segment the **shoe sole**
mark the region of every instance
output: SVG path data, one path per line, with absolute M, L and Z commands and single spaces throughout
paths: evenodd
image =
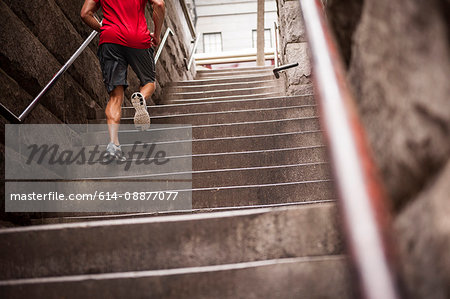
M 120 156 L 116 154 L 113 154 L 108 152 L 104 157 L 103 162 L 113 162 L 111 161 L 115 160 L 123 162 L 126 161 L 126 157 Z
M 132 104 L 135 109 L 134 122 L 136 128 L 143 130 L 145 130 L 149 129 L 150 125 L 150 118 L 149 114 L 147 110 L 145 99 L 138 93 L 134 93 L 131 98 L 131 100 Z

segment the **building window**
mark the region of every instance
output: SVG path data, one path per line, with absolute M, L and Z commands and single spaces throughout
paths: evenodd
M 219 33 L 204 33 L 203 36 L 203 43 L 204 51 L 205 53 L 222 52 L 223 48 L 222 47 L 222 35 L 219 31 Z
M 272 46 L 272 42 L 271 29 L 265 29 L 264 32 L 264 40 L 265 48 L 271 48 Z M 255 30 L 252 30 L 252 47 L 255 48 L 256 48 L 257 44 L 257 30 L 253 29 Z

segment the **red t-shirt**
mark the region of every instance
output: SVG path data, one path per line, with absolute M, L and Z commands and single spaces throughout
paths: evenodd
M 151 39 L 145 16 L 145 6 L 148 0 L 93 0 L 96 2 L 100 2 L 102 9 L 104 18 L 102 24 L 99 44 L 108 43 L 113 43 L 122 45 L 133 48 L 144 49 L 151 47 Z

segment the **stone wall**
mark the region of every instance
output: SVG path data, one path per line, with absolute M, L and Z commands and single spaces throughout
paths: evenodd
M 163 90 L 169 83 L 184 80 L 192 80 L 195 76 L 195 63 L 193 63 L 189 72 L 183 59 L 188 59 L 194 45 L 186 41 L 192 40 L 191 36 L 186 36 L 186 32 L 185 28 L 187 25 L 186 21 L 180 7 L 179 0 L 165 0 L 166 8 L 166 16 L 163 27 L 162 33 L 163 35 L 167 28 L 171 28 L 175 36 L 169 37 L 161 56 L 156 66 L 157 82 L 157 89 L 154 96 L 155 103 L 161 103 L 164 101 Z
M 450 0 L 415 1 L 403 0 L 367 0 L 361 1 L 347 0 L 329 1 L 328 16 L 335 32 L 348 66 L 348 75 L 373 152 L 396 211 L 395 226 L 408 298 L 450 298 L 450 213 L 450 137 L 450 65 L 449 28 Z
M 406 298 L 450 298 L 450 188 L 450 57 L 450 0 L 415 1 L 405 0 L 325 0 L 328 18 L 347 66 L 349 83 L 353 89 L 361 117 L 376 161 L 395 210 L 395 231 L 400 251 L 401 262 L 406 291 Z M 291 63 L 301 59 L 300 54 L 296 57 L 293 53 L 304 53 L 300 49 L 306 44 L 305 31 L 298 14 L 299 1 L 278 0 L 281 35 L 281 49 L 284 63 Z M 300 86 L 299 82 L 309 78 L 309 72 L 298 69 L 287 73 L 291 94 Z
M 363 0 L 344 1 L 340 0 L 326 0 L 327 16 L 331 27 L 335 29 L 336 40 L 339 46 L 345 63 L 348 67 L 351 59 L 352 49 L 352 40 L 353 36 L 361 17 Z
M 305 92 L 312 93 L 311 68 L 308 53 L 308 47 L 306 33 L 301 14 L 300 5 L 298 0 L 277 0 L 278 14 L 278 22 L 280 29 L 280 43 L 281 64 L 289 64 L 298 62 L 300 66 L 287 70 L 285 73 L 286 90 L 288 95 L 304 94 Z

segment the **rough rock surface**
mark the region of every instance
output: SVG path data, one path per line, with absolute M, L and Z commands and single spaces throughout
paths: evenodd
M 349 72 L 349 77 L 354 89 L 364 124 L 377 161 L 379 165 L 391 196 L 396 206 L 400 207 L 420 191 L 445 163 L 450 155 L 450 109 L 449 105 L 450 85 L 450 51 L 446 25 L 439 1 L 384 1 L 365 0 L 361 22 L 354 37 L 353 54 Z
M 449 219 L 450 195 L 450 86 L 449 82 L 450 74 L 450 0 L 414 1 L 364 0 L 359 24 L 355 25 L 357 18 L 350 12 L 358 9 L 358 3 L 352 0 L 329 1 L 328 13 L 349 67 L 349 77 L 374 155 L 396 209 L 395 230 L 400 252 L 402 271 L 407 293 L 406 298 L 450 298 L 450 224 Z
M 405 209 L 396 219 L 396 226 L 397 238 L 403 263 L 403 270 L 407 292 L 407 298 L 415 299 L 424 298 L 442 299 L 450 298 L 450 256 L 449 252 L 450 244 L 450 164 L 450 160 L 437 178 L 415 199 L 414 203 Z
M 52 0 L 40 0 L 24 2 L 5 0 L 5 2 L 21 20 L 26 20 L 26 25 L 47 49 L 58 61 L 62 65 L 69 59 L 78 47 L 82 44 L 83 40 L 68 19 L 64 17 L 63 13 L 56 3 Z M 89 95 L 103 106 L 105 103 L 108 95 L 102 82 L 102 77 L 99 64 L 95 54 L 91 49 L 86 49 L 77 59 L 67 71 L 85 90 Z
M 287 75 L 288 92 L 293 95 L 296 94 L 301 94 L 304 86 L 311 83 L 310 76 L 311 78 L 311 68 L 308 53 L 308 43 L 290 43 L 286 45 L 285 52 L 286 62 L 287 64 L 299 62 L 299 66 L 286 71 Z
M 22 88 L 31 95 L 37 95 L 58 70 L 62 66 L 58 62 L 20 20 L 3 2 L 0 2 L 1 13 L 0 24 L 0 39 L 2 46 L 0 50 L 0 60 L 4 71 L 17 82 L 20 83 Z M 42 104 L 58 118 L 64 122 L 77 123 L 83 123 L 87 122 L 87 115 L 89 108 L 99 107 L 96 103 L 73 78 L 69 74 L 65 74 L 55 86 L 42 98 Z
M 6 106 L 11 108 L 9 109 L 17 115 L 23 111 L 29 103 L 33 99 L 31 95 L 24 91 L 15 80 L 10 77 L 0 68 L 0 86 L 2 87 L 2 91 L 0 94 L 0 102 Z M 44 107 L 39 103 L 38 106 L 31 112 L 29 116 L 25 121 L 25 123 L 42 123 L 55 124 L 62 122 L 52 114 Z M 4 124 L 8 122 L 2 118 L 0 122 L 2 125 L 0 129 L 2 141 L 4 136 Z
M 188 45 L 179 41 L 190 39 L 185 37 L 183 27 L 187 26 L 186 20 L 178 18 L 177 8 L 175 0 L 165 1 L 166 7 L 166 14 L 169 16 L 165 18 L 162 33 L 163 35 L 167 28 L 171 28 L 174 33 L 174 36 L 169 36 L 165 47 L 161 53 L 161 56 L 156 66 L 156 71 L 158 78 L 157 87 L 154 98 L 156 103 L 160 103 L 165 100 L 163 96 L 163 89 L 170 83 L 185 80 L 192 80 L 195 75 L 195 62 L 189 72 L 183 59 L 188 59 L 191 52 L 192 45 Z
M 279 25 L 280 27 L 280 43 L 281 63 L 284 64 L 289 64 L 298 62 L 300 66 L 288 70 L 285 72 L 286 80 L 286 90 L 288 95 L 294 95 L 301 94 L 306 89 L 311 89 L 311 73 L 310 60 L 308 54 L 308 49 L 306 33 L 301 13 L 299 1 L 293 0 L 277 0 Z
M 354 91 L 363 124 L 366 130 L 373 153 L 397 213 L 395 222 L 396 234 L 400 249 L 401 262 L 408 298 L 450 298 L 450 216 L 450 138 L 450 46 L 450 0 L 415 1 L 401 0 L 328 0 L 327 5 L 327 16 L 334 30 L 345 61 L 348 67 L 348 78 Z M 298 26 L 282 19 L 289 13 L 284 12 L 289 5 L 294 9 L 295 5 L 285 0 L 278 0 L 280 24 L 293 28 Z M 291 84 L 302 80 L 300 73 L 287 80 Z M 290 29 L 281 29 L 290 37 Z M 285 40 L 281 45 L 291 47 Z M 304 30 L 296 28 L 300 35 Z
M 360 20 L 363 3 L 363 0 L 353 0 L 349 1 L 335 0 L 327 0 L 326 5 L 327 17 L 331 27 L 334 30 L 335 36 L 341 51 L 344 60 L 347 65 L 350 63 L 351 58 L 352 38 L 355 31 Z

